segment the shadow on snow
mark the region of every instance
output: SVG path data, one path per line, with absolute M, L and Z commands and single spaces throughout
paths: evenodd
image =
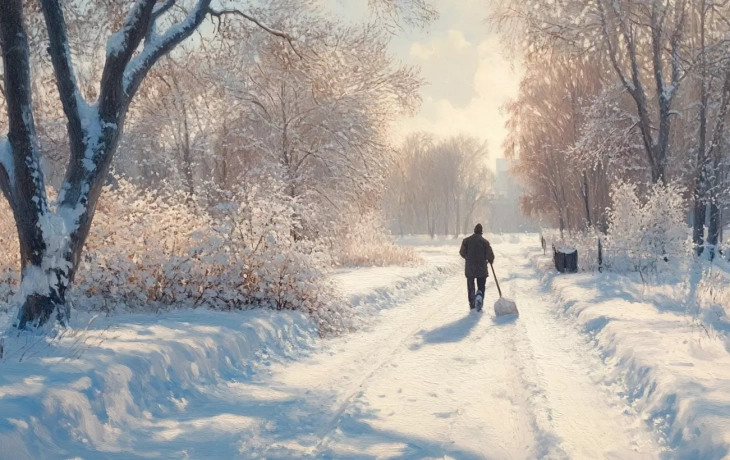
M 458 342 L 468 337 L 471 332 L 479 322 L 483 314 L 471 313 L 457 320 L 429 331 L 422 331 L 418 334 L 422 340 L 422 344 L 427 344 L 432 345 Z
M 253 327 L 252 323 L 269 317 L 263 312 L 246 315 L 168 315 L 164 324 L 153 317 L 131 317 L 108 332 L 104 341 L 88 347 L 75 358 L 67 343 L 43 342 L 32 348 L 43 348 L 43 354 L 17 363 L 17 358 L 2 363 L 0 379 L 0 445 L 23 458 L 67 458 L 71 457 L 120 459 L 165 458 L 262 458 L 273 459 L 306 458 L 375 459 L 387 451 L 390 458 L 411 459 L 448 456 L 467 460 L 484 458 L 483 453 L 472 452 L 457 445 L 442 445 L 425 437 L 379 429 L 375 422 L 383 416 L 376 411 L 354 406 L 342 414 L 332 404 L 337 394 L 278 384 L 269 372 L 269 365 L 309 357 L 315 348 L 296 330 L 301 324 L 281 321 L 269 328 Z M 467 337 L 479 320 L 473 315 L 424 334 L 430 344 L 445 343 Z

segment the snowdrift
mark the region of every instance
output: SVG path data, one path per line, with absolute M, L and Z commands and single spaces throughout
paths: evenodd
M 726 333 L 730 330 L 724 320 L 715 325 L 725 330 L 708 330 L 692 313 L 692 308 L 679 301 L 663 286 L 642 286 L 637 280 L 614 274 L 579 274 L 566 277 L 547 275 L 545 282 L 556 298 L 556 302 L 575 325 L 586 333 L 590 344 L 598 349 L 604 358 L 610 377 L 609 385 L 641 414 L 648 424 L 656 430 L 671 458 L 692 458 L 715 459 L 725 458 L 730 452 L 730 342 Z M 549 263 L 540 256 L 532 260 L 545 269 Z
M 203 310 L 191 312 L 176 312 L 161 316 L 122 316 L 108 320 L 98 320 L 89 327 L 52 338 L 24 336 L 6 339 L 6 356 L 0 367 L 0 443 L 7 458 L 25 459 L 103 456 L 125 452 L 132 458 L 149 452 L 164 456 L 179 453 L 179 443 L 204 448 L 206 443 L 215 443 L 215 436 L 206 442 L 201 436 L 214 432 L 213 426 L 225 420 L 205 416 L 201 409 L 217 401 L 216 392 L 224 392 L 236 381 L 247 381 L 255 371 L 273 359 L 291 359 L 312 346 L 318 334 L 316 325 L 302 314 L 295 312 L 249 311 L 233 314 Z M 159 450 L 160 444 L 168 444 L 166 454 Z M 229 422 L 243 422 L 232 415 Z

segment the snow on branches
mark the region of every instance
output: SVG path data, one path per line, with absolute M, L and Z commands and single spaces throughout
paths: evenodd
M 655 276 L 661 273 L 676 273 L 691 260 L 692 245 L 689 228 L 685 223 L 686 208 L 685 193 L 681 186 L 656 184 L 641 187 L 628 182 L 619 182 L 611 190 L 611 205 L 608 210 L 608 230 L 604 235 L 592 228 L 577 232 L 561 235 L 556 231 L 546 230 L 544 235 L 552 245 L 576 248 L 579 253 L 579 269 L 588 271 L 604 270 L 621 273 L 639 273 L 646 281 L 648 276 Z M 601 253 L 599 262 L 599 244 Z
M 680 186 L 655 184 L 650 187 L 643 199 L 639 196 L 637 186 L 624 183 L 618 185 L 612 192 L 613 206 L 609 212 L 609 228 L 606 240 L 606 266 L 610 269 L 621 271 L 635 271 L 645 274 L 655 273 L 671 268 L 677 268 L 691 253 L 691 242 L 689 229 L 685 223 L 685 205 L 683 197 L 683 191 Z
M 286 195 L 280 186 L 265 177 L 256 177 L 241 185 L 241 189 L 206 214 L 196 213 L 187 205 L 185 193 L 172 191 L 154 193 L 140 190 L 124 180 L 118 180 L 113 191 L 108 188 L 98 206 L 96 218 L 69 299 L 76 309 L 102 311 L 110 314 L 124 312 L 158 312 L 172 309 L 201 308 L 224 310 L 263 308 L 300 310 L 316 318 L 323 333 L 340 332 L 350 327 L 351 313 L 328 283 L 326 275 L 332 263 L 327 247 L 317 241 L 294 241 L 291 231 L 298 223 L 298 217 L 311 212 Z M 5 252 L 0 262 L 0 298 L 10 302 L 19 291 L 18 282 L 13 269 L 17 260 L 14 252 Z M 12 220 L 5 211 L 0 219 L 0 239 L 7 245 L 16 241 Z
M 510 45 L 527 58 L 519 96 L 508 108 L 508 152 L 517 150 L 520 164 L 517 170 L 529 192 L 524 202 L 526 211 L 538 214 L 562 229 L 584 230 L 588 227 L 605 228 L 608 191 L 627 181 L 643 187 L 653 183 L 673 184 L 687 191 L 683 195 L 694 199 L 685 205 L 694 207 L 689 224 L 693 225 L 693 241 L 698 255 L 708 246 L 713 257 L 727 221 L 726 202 L 730 139 L 724 134 L 730 102 L 730 68 L 726 43 L 730 28 L 730 4 L 712 1 L 658 0 L 641 1 L 625 0 L 555 0 L 545 9 L 539 0 L 499 3 L 491 20 L 503 29 Z M 706 242 L 704 226 L 709 219 Z
M 0 36 L 2 44 L 5 109 L 8 114 L 8 142 L 0 140 L 0 186 L 17 219 L 22 273 L 28 279 L 22 292 L 30 293 L 21 308 L 18 328 L 41 326 L 55 313 L 58 320 L 65 322 L 66 292 L 74 281 L 97 206 L 121 138 L 133 100 L 156 63 L 194 34 L 207 18 L 236 17 L 272 40 L 287 64 L 296 64 L 278 82 L 304 75 L 281 100 L 286 109 L 283 131 L 275 133 L 284 140 L 278 155 L 292 159 L 279 174 L 292 177 L 288 194 L 293 200 L 305 195 L 296 191 L 301 182 L 296 170 L 308 160 L 308 195 L 318 194 L 330 201 L 342 194 L 377 190 L 382 170 L 387 167 L 389 150 L 383 139 L 393 110 L 412 110 L 421 83 L 413 69 L 396 66 L 386 52 L 387 41 L 380 27 L 346 28 L 315 17 L 310 28 L 282 30 L 267 19 L 309 17 L 296 4 L 285 1 L 234 5 L 242 10 L 228 8 L 228 2 L 212 4 L 212 0 L 124 0 L 109 2 L 78 0 L 40 0 L 40 4 L 11 0 L 0 3 Z M 61 181 L 57 201 L 49 204 L 45 175 L 34 115 L 47 111 L 33 107 L 33 90 L 50 82 L 55 82 L 62 113 L 48 110 L 51 137 L 57 140 L 52 170 Z M 379 0 L 371 5 L 384 8 L 390 18 L 423 23 L 435 17 L 426 0 Z M 196 43 L 184 51 L 202 56 L 241 44 L 251 31 L 242 25 L 234 41 L 222 34 L 223 43 Z M 335 177 L 327 181 L 329 188 L 312 186 L 328 169 L 337 169 Z M 299 94 L 307 94 L 303 114 L 291 110 Z M 34 290 L 39 269 L 50 282 Z M 207 80 L 196 86 L 208 90 L 221 81 Z M 250 76 L 262 67 L 246 59 Z M 309 59 L 294 46 L 297 40 L 310 52 Z M 355 176 L 360 177 L 341 188 L 332 185 Z M 240 95 L 249 104 L 254 104 L 247 87 Z M 239 122 L 256 113 L 238 110 Z M 192 174 L 193 159 L 187 158 L 186 172 Z M 261 138 L 251 141 L 254 146 L 262 148 Z M 375 192 L 366 194 L 371 202 L 376 201 Z M 158 137 L 156 147 L 169 143 Z M 279 21 L 289 27 L 297 21 Z M 299 30 L 310 31 L 314 35 L 298 34 Z M 69 156 L 56 152 L 69 148 Z M 188 202 L 195 197 L 190 186 Z M 289 124 L 297 116 L 299 125 Z M 190 121 L 185 113 L 183 123 Z M 308 136 L 305 143 L 298 138 Z

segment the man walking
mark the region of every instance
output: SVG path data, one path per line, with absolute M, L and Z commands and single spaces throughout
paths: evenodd
M 464 239 L 461 244 L 460 253 L 461 257 L 465 259 L 465 273 L 467 280 L 468 295 L 470 310 L 474 310 L 481 311 L 485 288 L 486 281 L 488 274 L 487 263 L 494 263 L 494 254 L 490 244 L 482 235 L 483 229 L 482 224 L 477 224 L 474 229 L 474 234 Z M 475 296 L 475 288 L 474 283 L 476 279 L 478 290 Z

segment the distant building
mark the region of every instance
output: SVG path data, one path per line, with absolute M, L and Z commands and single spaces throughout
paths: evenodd
M 498 193 L 503 195 L 507 195 L 511 185 L 515 184 L 519 187 L 509 174 L 509 170 L 510 162 L 503 158 L 496 158 L 496 180 L 494 190 Z
M 516 180 L 510 175 L 509 170 L 512 162 L 503 158 L 497 158 L 496 171 L 494 187 L 494 198 L 486 206 L 486 228 L 493 233 L 509 233 L 538 231 L 539 227 L 536 222 L 523 216 L 519 204 L 522 193 L 522 188 Z

